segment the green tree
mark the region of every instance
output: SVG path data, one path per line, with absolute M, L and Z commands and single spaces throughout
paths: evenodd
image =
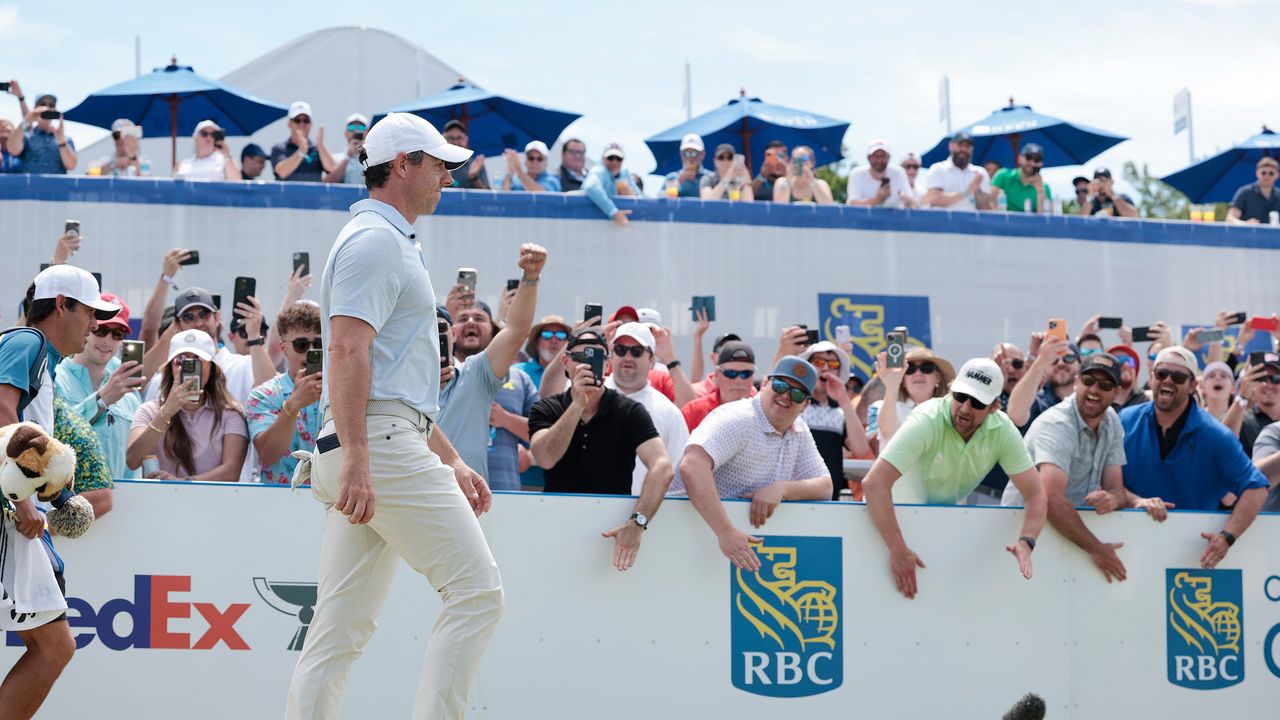
M 1133 187 L 1137 194 L 1137 203 L 1141 216 L 1150 218 L 1173 219 L 1188 219 L 1190 207 L 1189 199 L 1179 191 L 1163 182 L 1157 177 L 1150 174 L 1148 167 L 1144 162 L 1140 172 L 1133 161 L 1126 161 L 1123 170 L 1123 178 Z
M 838 162 L 817 168 L 815 175 L 817 178 L 825 180 L 831 187 L 834 202 L 839 205 L 844 204 L 847 198 L 847 172 L 842 176 L 838 171 Z

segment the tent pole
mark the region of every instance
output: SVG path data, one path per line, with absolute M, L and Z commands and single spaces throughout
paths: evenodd
M 177 130 L 178 96 L 172 95 L 166 99 L 170 107 L 171 123 L 171 164 L 172 172 L 176 172 L 176 144 Z

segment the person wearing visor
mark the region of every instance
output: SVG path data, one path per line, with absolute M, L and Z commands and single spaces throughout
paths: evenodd
M 358 160 L 359 156 L 369 124 L 368 118 L 358 112 L 347 117 L 344 133 L 346 144 L 345 152 L 334 157 L 334 167 L 324 173 L 324 182 L 358 185 L 364 185 L 363 174 L 364 169 Z
M 1004 168 L 998 171 L 991 180 L 993 203 L 1002 192 L 1007 198 L 1007 211 L 1014 212 L 1046 213 L 1050 211 L 1051 193 L 1041 173 L 1044 163 L 1043 147 L 1035 143 L 1028 143 L 1022 147 L 1020 155 L 1021 161 L 1018 168 Z
M 1026 509 L 1019 537 L 1005 549 L 1015 556 L 1022 575 L 1029 580 L 1032 575 L 1031 555 L 1046 519 L 1046 497 L 1039 475 L 1016 426 L 997 404 L 1005 381 L 998 365 L 988 358 L 976 358 L 964 363 L 952 384 L 949 395 L 919 404 L 899 428 L 863 480 L 867 509 L 889 552 L 890 569 L 898 590 L 911 599 L 918 593 L 917 568 L 925 568 L 925 562 L 907 545 L 897 519 L 894 504 L 960 505 L 995 465 L 999 464 L 1022 495 Z
M 787 355 L 777 361 L 758 394 L 748 400 L 718 407 L 692 432 L 680 465 L 679 476 L 672 486 L 672 494 L 686 494 L 717 538 L 721 552 L 737 567 L 751 572 L 760 569 L 759 557 L 750 545 L 762 541 L 733 526 L 721 498 L 752 498 L 749 515 L 752 527 L 761 528 L 785 500 L 830 500 L 833 482 L 807 424 L 802 418 L 821 376 L 816 368 L 799 357 Z
M 524 148 L 525 165 L 521 166 L 519 153 L 512 149 L 506 149 L 503 154 L 507 164 L 507 173 L 503 179 L 501 187 L 503 191 L 560 192 L 559 177 L 547 170 L 549 150 L 546 144 L 540 140 L 532 140 Z

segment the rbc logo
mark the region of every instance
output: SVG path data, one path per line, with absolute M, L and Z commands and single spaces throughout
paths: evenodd
M 1226 688 L 1240 683 L 1244 680 L 1242 593 L 1242 574 L 1240 570 L 1166 569 L 1168 632 L 1168 680 L 1173 684 L 1190 689 L 1207 690 Z
M 754 548 L 763 564 L 757 574 L 732 568 L 730 594 L 731 630 L 731 674 L 734 687 L 755 694 L 773 697 L 806 697 L 838 689 L 843 683 L 843 657 L 841 617 L 842 551 L 841 538 L 786 537 L 773 536 Z

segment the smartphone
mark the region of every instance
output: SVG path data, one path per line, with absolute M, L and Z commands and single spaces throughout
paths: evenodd
M 603 320 L 603 309 L 601 304 L 595 303 L 588 303 L 584 306 L 583 321 L 589 321 L 593 318 L 598 318 Z
M 1144 326 L 1140 327 L 1136 327 L 1132 329 L 1132 338 L 1133 342 L 1149 342 L 1152 340 L 1149 326 Z
M 1219 342 L 1224 339 L 1224 330 L 1220 328 L 1213 328 L 1211 329 L 1200 329 L 1196 336 L 1197 340 L 1204 343 Z
M 1275 318 L 1261 317 L 1255 317 L 1250 319 L 1250 325 L 1253 329 L 1266 331 L 1274 333 L 1280 330 L 1280 323 Z
M 885 177 L 880 179 L 880 187 L 884 187 L 889 185 L 891 181 L 889 177 Z
M 364 139 L 365 135 L 363 132 L 353 132 L 352 140 L 362 141 Z
M 437 317 L 437 326 L 439 350 L 441 368 L 449 365 L 449 355 L 450 357 L 448 337 L 450 330 L 450 325 L 442 318 Z
M 604 349 L 598 346 L 590 345 L 583 349 L 582 353 L 586 362 L 590 367 L 595 380 L 595 385 L 600 385 L 603 380 L 605 353 Z
M 1048 322 L 1048 327 L 1046 339 L 1053 338 L 1059 338 L 1063 340 L 1067 340 L 1067 328 L 1065 319 L 1050 319 Z
M 886 360 L 887 366 L 891 368 L 900 368 L 904 366 L 905 360 L 906 345 L 908 334 L 905 327 L 897 327 L 887 335 Z
M 1244 324 L 1248 313 L 1242 311 L 1231 315 L 1226 318 L 1226 323 L 1230 325 Z
M 56 110 L 46 110 L 41 112 L 41 118 L 47 120 L 53 120 L 60 119 L 62 116 L 61 112 Z
M 181 363 L 180 385 L 185 386 L 193 377 L 196 381 L 197 389 L 199 387 L 202 368 L 201 367 L 201 361 L 197 358 L 189 357 L 183 359 Z M 197 393 L 186 397 L 190 401 L 199 401 L 198 389 Z
M 304 372 L 306 376 L 321 372 L 323 365 L 324 350 L 312 348 L 307 351 L 306 363 Z
M 215 130 L 212 137 L 215 142 L 221 142 L 225 140 L 226 134 L 224 130 Z
M 735 154 L 733 159 L 733 163 L 735 167 L 745 167 L 746 161 L 745 155 L 741 154 Z
M 705 309 L 708 322 L 715 322 L 716 318 L 715 296 L 693 296 L 691 308 L 693 321 L 697 323 L 700 310 Z
M 459 268 L 457 275 L 457 284 L 465 286 L 469 293 L 474 296 L 476 287 L 477 275 L 475 268 Z
M 236 315 L 238 306 L 242 303 L 248 303 L 249 296 L 256 296 L 256 282 L 255 278 L 242 276 L 235 279 L 233 301 L 232 309 L 233 313 L 233 318 Z
M 805 345 L 811 345 L 816 344 L 819 340 L 819 331 L 816 329 L 806 329 L 806 336 Z
M 294 252 L 292 256 L 292 266 L 295 275 L 301 267 L 303 271 L 299 277 L 305 277 L 310 275 L 309 262 L 309 253 L 305 252 Z
M 1249 365 L 1254 366 L 1261 365 L 1266 362 L 1266 351 L 1254 351 L 1249 354 Z
M 80 223 L 78 220 L 66 219 L 64 225 L 64 233 L 73 233 L 78 236 L 80 235 Z
M 142 364 L 145 353 L 145 342 L 136 340 L 126 340 L 121 343 L 120 357 L 122 362 L 136 362 L 138 364 L 131 376 L 134 377 L 141 377 L 142 373 Z
M 508 279 L 506 282 L 506 290 L 509 291 L 517 290 L 520 284 L 520 279 Z
M 6 81 L 4 82 L 0 82 L 0 92 L 7 92 L 9 89 L 10 83 Z
M 179 265 L 186 266 L 199 264 L 200 261 L 199 250 L 190 250 L 183 259 L 179 261 Z
M 220 294 L 212 294 L 212 297 L 215 309 L 220 311 L 222 308 L 222 298 Z
M 842 346 L 851 341 L 851 332 L 849 326 L 843 325 L 837 325 L 835 328 L 835 336 L 836 344 Z
M 1120 329 L 1123 325 L 1123 321 L 1121 317 L 1100 317 L 1098 320 L 1098 325 L 1099 329 Z

